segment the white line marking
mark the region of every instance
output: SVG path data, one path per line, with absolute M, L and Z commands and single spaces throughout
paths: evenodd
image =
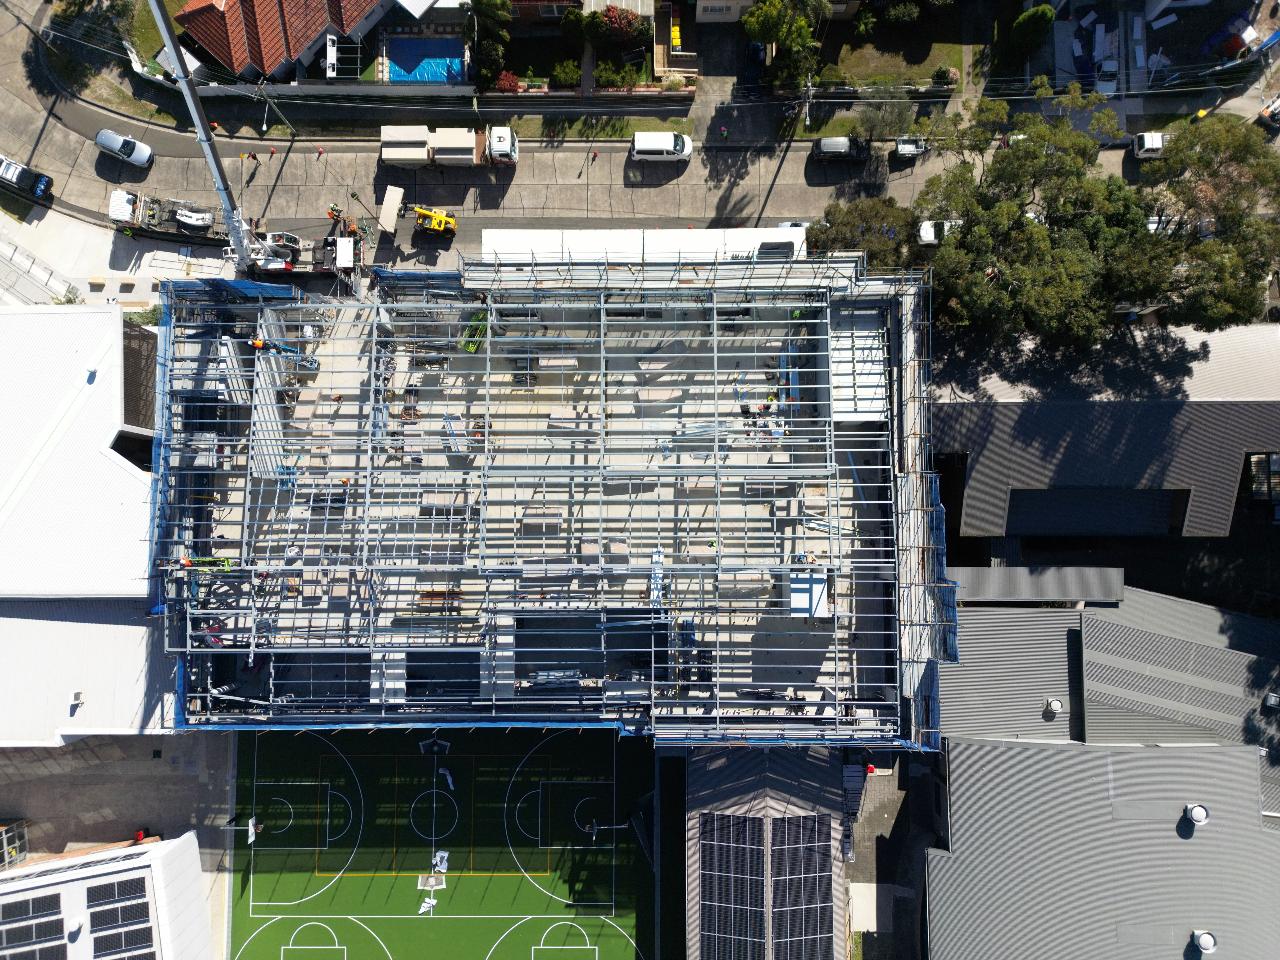
M 277 801 L 285 805 L 288 809 L 289 820 L 283 827 L 273 830 L 269 831 L 274 834 L 284 833 L 291 827 L 294 820 L 294 807 L 285 799 L 278 796 L 272 796 L 269 800 Z
M 329 787 L 326 798 L 326 841 L 330 843 L 341 838 L 349 830 L 354 818 L 354 812 L 350 800 L 342 793 Z M 347 810 L 347 819 L 342 831 L 334 836 L 328 836 L 328 830 L 331 822 L 330 805 L 331 798 L 335 796 L 339 797 L 345 805 Z
M 536 788 L 527 793 L 518 800 L 512 812 L 513 818 L 518 829 L 522 833 L 536 844 L 540 844 L 540 837 L 529 833 L 524 827 L 520 819 L 520 810 L 531 795 L 540 794 L 540 788 Z M 540 812 L 540 807 L 541 801 L 539 796 L 539 825 L 538 832 L 540 836 L 540 825 L 541 821 Z
M 276 917 L 269 920 L 250 935 L 236 952 L 234 960 L 239 960 L 240 956 L 253 940 L 257 936 L 281 918 Z
M 554 900 L 572 906 L 606 906 L 613 908 L 615 903 L 602 901 L 577 902 L 566 899 L 553 893 L 534 880 L 524 868 L 513 847 L 506 812 L 511 810 L 510 802 L 512 789 L 522 769 L 533 753 L 556 737 L 563 735 L 566 731 L 562 730 L 552 734 L 533 746 L 513 769 L 504 798 L 504 815 L 503 819 L 504 833 L 509 852 L 524 878 L 537 889 Z
M 446 839 L 458 825 L 459 813 L 456 801 L 446 793 L 435 788 L 421 793 L 412 801 L 409 812 L 409 825 L 419 837 L 432 844 L 434 857 L 434 841 Z M 414 812 L 418 803 L 425 797 L 432 797 L 432 835 L 428 836 L 419 830 L 414 820 Z M 444 797 L 453 806 L 453 821 L 443 833 L 438 832 L 437 812 L 440 806 L 433 800 L 436 794 Z
M 493 944 L 486 955 L 485 960 L 491 960 L 492 955 L 502 941 L 517 927 L 526 922 L 527 922 L 535 917 L 526 917 L 519 920 L 505 931 Z
M 299 904 L 317 897 L 340 879 L 352 863 L 359 848 L 363 832 L 363 811 L 365 806 L 363 789 L 354 767 L 344 753 L 321 735 L 308 730 L 303 732 L 318 739 L 336 753 L 351 772 L 352 782 L 358 793 L 360 808 L 360 820 L 354 845 L 348 859 L 341 869 L 320 889 L 305 897 L 290 901 L 264 901 L 255 905 L 266 906 L 290 906 Z M 251 899 L 251 914 L 254 904 Z M 355 819 L 355 810 L 351 814 Z
M 394 960 L 392 953 L 377 934 L 365 924 L 354 918 L 348 918 L 368 932 L 377 942 L 382 948 L 388 960 Z

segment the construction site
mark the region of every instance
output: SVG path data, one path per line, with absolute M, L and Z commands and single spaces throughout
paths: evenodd
M 486 252 L 451 273 L 376 272 L 364 299 L 308 298 L 290 287 L 224 280 L 170 284 L 164 297 L 154 474 L 153 561 L 168 650 L 180 653 L 180 724 L 269 728 L 305 726 L 609 725 L 676 744 L 714 741 L 937 745 L 936 661 L 954 655 L 954 591 L 944 579 L 942 518 L 928 452 L 928 302 L 920 275 L 868 276 L 861 256 L 804 257 L 802 231 L 764 230 L 625 231 L 633 248 L 582 257 L 558 230 L 486 240 Z

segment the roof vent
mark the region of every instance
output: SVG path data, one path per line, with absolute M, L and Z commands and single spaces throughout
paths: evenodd
M 1203 954 L 1211 954 L 1215 952 L 1217 947 L 1217 942 L 1216 937 L 1212 932 L 1203 930 L 1193 931 L 1192 938 L 1193 943 L 1199 950 Z
M 1209 818 L 1209 810 L 1205 805 L 1197 803 L 1193 803 L 1185 805 L 1184 814 L 1191 823 L 1197 826 L 1205 824 Z
M 1044 712 L 1047 718 L 1051 718 L 1055 717 L 1062 712 L 1064 705 L 1062 699 L 1057 697 L 1047 698 L 1044 704 Z

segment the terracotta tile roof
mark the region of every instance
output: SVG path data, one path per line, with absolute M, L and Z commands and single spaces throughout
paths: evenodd
M 295 59 L 330 27 L 345 36 L 378 5 L 379 0 L 190 0 L 174 18 L 203 48 L 237 74 L 252 66 L 267 75 Z

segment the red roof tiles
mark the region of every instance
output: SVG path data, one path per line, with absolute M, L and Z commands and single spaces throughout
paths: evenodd
M 330 27 L 344 37 L 376 6 L 380 0 L 190 0 L 174 18 L 208 52 L 238 75 L 252 65 L 265 74 L 271 74 L 284 64 L 294 60 Z

